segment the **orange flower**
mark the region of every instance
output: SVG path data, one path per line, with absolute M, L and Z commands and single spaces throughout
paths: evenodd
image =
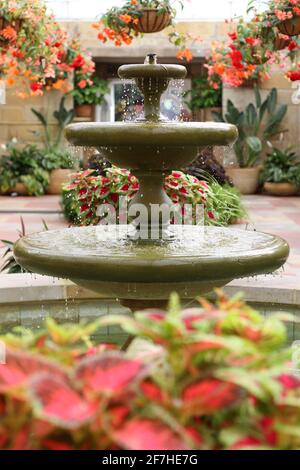
M 6 40 L 15 41 L 17 37 L 17 33 L 16 33 L 15 29 L 10 26 L 5 27 L 0 33 Z
M 15 80 L 12 78 L 8 78 L 6 81 L 7 86 L 13 86 L 15 84 Z
M 83 79 L 79 81 L 77 85 L 78 87 L 82 89 L 86 88 L 87 84 L 87 81 Z
M 122 15 L 121 14 L 119 18 L 125 23 L 128 24 L 132 21 L 132 17 L 130 15 L 126 14 Z
M 178 51 L 176 55 L 177 58 L 181 60 L 185 60 L 184 59 L 188 62 L 190 62 L 193 58 L 193 57 L 192 53 L 190 49 L 186 48 L 186 49 Z
M 138 1 L 136 0 L 131 0 L 131 5 L 132 5 L 134 6 L 138 4 Z

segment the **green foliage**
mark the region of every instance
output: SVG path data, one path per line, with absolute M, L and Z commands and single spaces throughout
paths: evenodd
M 80 88 L 77 84 L 72 92 L 72 95 L 74 99 L 75 105 L 91 104 L 92 105 L 101 105 L 104 101 L 104 96 L 108 93 L 109 89 L 107 82 L 96 77 L 92 79 L 94 84 L 88 85 L 84 88 Z
M 281 183 L 288 182 L 300 187 L 300 164 L 298 155 L 293 151 L 289 148 L 282 150 L 277 148 L 273 148 L 271 153 L 269 153 L 265 162 L 263 171 L 261 174 L 261 180 L 263 183 L 266 182 Z
M 27 145 L 20 150 L 13 141 L 6 146 L 6 153 L 0 157 L 0 192 L 5 193 L 13 189 L 16 183 L 23 183 L 26 187 L 30 195 L 43 195 L 49 183 L 49 172 L 44 168 L 42 163 L 43 159 L 43 153 L 36 145 Z
M 247 213 L 242 203 L 240 194 L 237 189 L 228 184 L 222 185 L 215 181 L 211 180 L 209 184 L 210 191 L 207 200 L 207 209 L 213 213 L 215 218 L 215 225 L 224 226 L 235 223 L 239 220 L 247 218 Z
M 221 82 L 218 88 L 213 88 L 206 77 L 201 77 L 193 80 L 192 85 L 192 89 L 184 93 L 184 98 L 188 98 L 185 102 L 191 111 L 194 111 L 205 108 L 217 107 L 221 107 L 222 103 L 222 87 Z
M 51 150 L 57 150 L 61 145 L 63 134 L 65 127 L 73 121 L 75 114 L 74 109 L 67 110 L 65 106 L 65 97 L 62 97 L 60 101 L 59 108 L 53 112 L 53 117 L 57 124 L 57 129 L 56 136 L 52 137 L 50 124 L 47 115 L 44 113 L 42 113 L 33 108 L 31 109 L 33 113 L 37 118 L 43 127 L 44 133 L 43 139 L 46 149 Z M 36 131 L 35 134 L 40 135 Z
M 98 224 L 100 219 L 97 213 L 97 209 L 100 204 L 112 204 L 117 210 L 119 202 L 119 197 L 127 197 L 129 202 L 134 198 L 138 189 L 138 180 L 127 171 L 114 167 L 107 169 L 104 175 L 97 175 L 96 170 L 89 170 L 75 174 L 72 183 L 64 188 L 62 195 L 62 206 L 66 219 L 76 225 L 93 225 Z M 225 226 L 234 222 L 238 219 L 246 217 L 246 213 L 241 201 L 240 195 L 236 189 L 227 184 L 222 186 L 206 172 L 197 172 L 200 179 L 181 172 L 174 172 L 165 178 L 165 189 L 168 195 L 175 204 L 190 204 L 194 207 L 198 204 L 203 204 L 205 208 L 204 213 L 205 224 Z
M 154 450 L 295 450 L 300 448 L 300 381 L 290 369 L 292 351 L 284 347 L 287 335 L 283 321 L 296 321 L 292 316 L 283 314 L 265 317 L 244 303 L 240 294 L 229 300 L 219 291 L 215 305 L 199 298 L 199 306 L 182 311 L 178 296 L 173 293 L 167 311 L 155 310 L 136 312 L 134 316 L 103 315 L 97 322 L 61 325 L 49 318 L 38 332 L 18 327 L 0 338 L 6 347 L 6 364 L 0 367 L 0 400 L 1 406 L 0 449 L 29 450 L 146 450 L 150 448 Z M 112 345 L 97 345 L 93 339 L 98 330 L 116 325 L 135 338 L 126 354 Z
M 26 273 L 30 272 L 18 264 L 14 257 L 13 250 L 15 243 L 11 241 L 5 240 L 0 240 L 0 242 L 5 246 L 5 251 L 2 257 L 4 261 L 3 265 L 0 268 L 0 273 L 13 274 L 22 273 Z M 19 238 L 26 236 L 25 224 L 23 219 L 21 216 L 20 220 L 21 224 L 21 228 L 18 232 Z M 42 219 L 43 226 L 45 230 L 49 230 L 48 229 L 46 222 Z
M 13 141 L 6 145 L 6 152 L 0 158 L 0 192 L 5 193 L 11 191 L 17 183 L 23 183 L 27 189 L 29 195 L 36 196 L 43 195 L 49 184 L 50 172 L 55 169 L 64 168 L 66 169 L 74 167 L 74 157 L 68 150 L 51 147 L 40 148 L 35 145 L 27 145 L 21 148 Z
M 224 116 L 219 113 L 212 113 L 216 122 L 226 122 L 237 126 L 239 133 L 239 137 L 234 145 L 234 149 L 238 163 L 241 168 L 254 166 L 258 161 L 263 151 L 268 140 L 282 132 L 280 128 L 281 123 L 287 111 L 287 105 L 278 105 L 278 95 L 276 89 L 272 89 L 264 101 L 257 87 L 254 88 L 255 96 L 255 104 L 249 103 L 245 110 L 241 112 L 229 99 L 227 103 L 227 110 Z

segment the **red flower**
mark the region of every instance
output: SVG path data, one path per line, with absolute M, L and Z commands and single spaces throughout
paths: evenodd
M 214 214 L 210 211 L 209 212 L 208 210 L 207 215 L 210 219 L 215 220 L 215 218 Z
M 79 53 L 73 61 L 71 65 L 71 67 L 75 69 L 80 68 L 81 68 L 85 65 L 85 61 L 84 57 L 80 54 Z
M 298 46 L 298 45 L 295 41 L 291 41 L 288 46 L 288 49 L 291 51 L 299 47 Z
M 37 82 L 33 82 L 32 84 L 31 82 L 30 89 L 34 92 L 35 92 L 42 89 L 43 87 L 43 85 L 41 83 Z
M 255 40 L 253 39 L 255 38 L 249 37 L 247 38 L 246 39 L 246 43 L 250 45 L 254 45 Z
M 237 33 L 235 32 L 229 32 L 228 35 L 233 41 L 237 39 Z
M 287 78 L 288 78 L 292 81 L 299 81 L 300 79 L 300 71 L 289 71 L 287 74 Z

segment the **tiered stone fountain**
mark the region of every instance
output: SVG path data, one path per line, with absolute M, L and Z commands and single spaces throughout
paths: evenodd
M 164 176 L 191 163 L 196 157 L 200 147 L 210 145 L 228 145 L 236 140 L 237 130 L 234 125 L 211 123 L 184 123 L 165 121 L 160 115 L 160 102 L 162 93 L 166 90 L 171 79 L 183 79 L 187 74 L 184 66 L 158 64 L 154 54 L 148 54 L 145 64 L 122 66 L 119 70 L 119 76 L 124 79 L 134 79 L 145 98 L 145 118 L 135 122 L 74 124 L 66 128 L 66 136 L 73 145 L 95 147 L 114 165 L 132 170 L 140 181 L 140 190 L 134 202 L 141 203 L 149 209 L 138 227 L 107 227 L 103 226 L 75 228 L 39 233 L 21 239 L 15 246 L 15 256 L 21 265 L 37 273 L 70 279 L 78 285 L 112 298 L 117 298 L 132 308 L 156 306 L 167 300 L 171 292 L 176 291 L 183 297 L 190 298 L 210 291 L 215 287 L 223 287 L 233 279 L 272 272 L 281 267 L 287 259 L 289 251 L 287 243 L 279 237 L 259 232 L 213 227 L 204 227 L 197 229 L 187 226 L 179 231 L 166 220 L 152 220 L 151 204 L 172 205 L 163 188 Z M 139 230 L 149 234 L 154 227 L 159 231 L 158 241 L 136 237 Z

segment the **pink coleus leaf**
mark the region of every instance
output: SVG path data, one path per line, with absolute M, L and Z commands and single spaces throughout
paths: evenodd
M 9 389 L 23 385 L 35 374 L 43 372 L 49 372 L 55 377 L 64 377 L 65 372 L 61 367 L 40 356 L 30 354 L 23 351 L 16 351 L 11 349 L 7 349 L 6 354 L 6 364 L 0 364 L 0 392 L 4 392 Z
M 130 450 L 186 450 L 187 448 L 183 440 L 168 427 L 159 421 L 140 418 L 134 418 L 126 423 L 123 427 L 113 432 L 113 437 L 122 448 Z
M 90 421 L 95 415 L 98 406 L 96 402 L 89 402 L 84 399 L 78 391 L 71 387 L 67 381 L 60 378 L 54 378 L 49 374 L 45 373 L 33 378 L 28 388 L 33 399 L 33 405 L 42 419 L 63 427 L 69 429 L 75 429 Z
M 206 379 L 187 386 L 183 392 L 182 397 L 183 404 L 185 412 L 196 414 L 194 415 L 210 414 L 229 406 L 236 402 L 240 395 L 240 391 L 239 387 L 233 384 L 215 379 Z
M 78 366 L 76 372 L 76 378 L 80 380 L 84 383 L 86 390 L 107 394 L 121 392 L 136 379 L 140 377 L 145 370 L 145 366 L 140 361 L 128 359 L 124 356 L 118 353 L 111 352 L 98 355 L 92 358 L 84 359 Z

